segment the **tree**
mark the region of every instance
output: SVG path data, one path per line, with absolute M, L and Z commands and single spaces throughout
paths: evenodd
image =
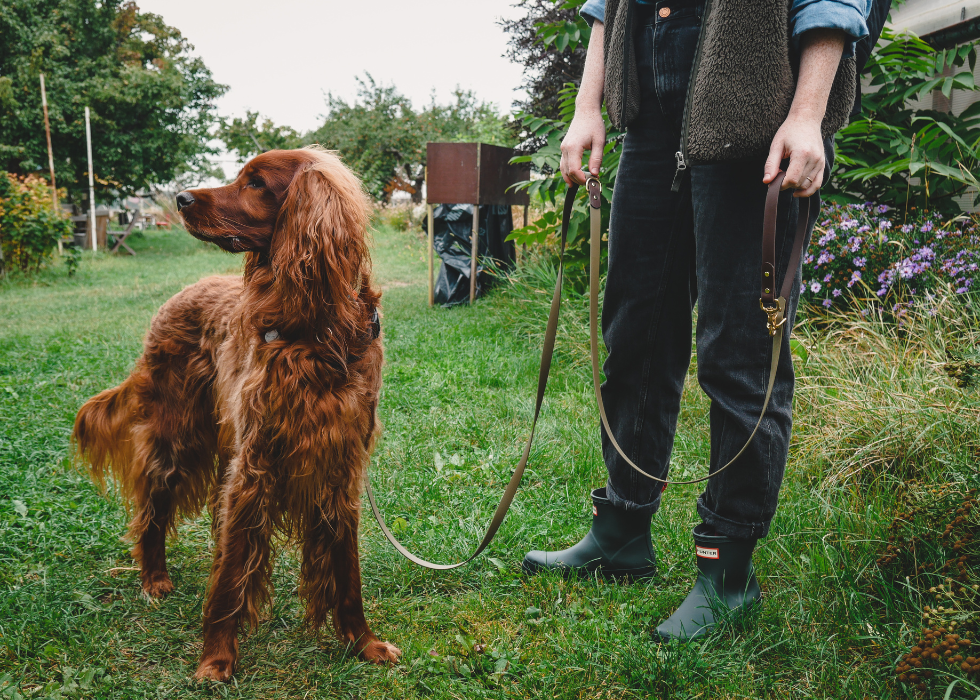
M 166 25 L 158 15 L 141 12 L 132 0 L 5 0 L 0 7 L 0 168 L 16 174 L 47 173 L 47 157 L 38 75 L 45 74 L 58 185 L 67 188 L 70 200 L 77 203 L 86 199 L 87 177 L 84 107 L 89 106 L 92 112 L 93 156 L 97 193 L 129 194 L 168 181 L 192 171 L 207 173 L 211 170 L 204 156 L 212 152 L 207 145 L 215 119 L 213 101 L 227 89 L 214 81 L 210 72 L 177 29 Z
M 523 10 L 519 19 L 501 21 L 500 25 L 510 36 L 507 57 L 524 67 L 524 81 L 522 85 L 528 95 L 527 100 L 515 102 L 514 106 L 522 112 L 550 119 L 560 119 L 561 90 L 569 83 L 579 86 L 583 72 L 587 47 L 591 29 L 578 13 L 585 0 L 521 0 L 514 6 Z
M 253 156 L 268 150 L 298 148 L 304 146 L 304 141 L 298 132 L 287 126 L 277 126 L 268 118 L 263 119 L 261 125 L 258 124 L 260 116 L 258 112 L 247 111 L 244 119 L 237 117 L 229 121 L 223 119 L 217 135 L 225 144 L 228 150 L 235 153 L 239 162 L 243 163 Z
M 499 114 L 493 105 L 478 100 L 472 91 L 456 89 L 453 101 L 446 105 L 437 104 L 434 98 L 423 110 L 416 110 L 409 99 L 398 92 L 397 88 L 378 84 L 368 73 L 364 79 L 358 79 L 359 88 L 356 101 L 349 103 L 331 94 L 327 98 L 328 113 L 322 126 L 306 136 L 305 140 L 340 151 L 344 159 L 360 176 L 369 192 L 378 200 L 387 201 L 394 190 L 411 192 L 414 202 L 420 202 L 425 169 L 426 143 L 430 141 L 477 141 L 499 145 L 513 145 L 508 119 Z

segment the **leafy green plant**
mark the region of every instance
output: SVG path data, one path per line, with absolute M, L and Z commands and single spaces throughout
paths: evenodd
M 561 10 L 575 10 L 574 19 L 567 19 L 556 22 L 543 22 L 536 24 L 538 42 L 546 47 L 554 45 L 559 51 L 574 50 L 580 45 L 587 46 L 591 36 L 591 27 L 577 11 L 585 4 L 585 0 L 555 0 L 554 4 L 559 5 Z
M 834 179 L 826 189 L 827 198 L 840 203 L 881 202 L 896 206 L 937 209 L 946 214 L 959 213 L 959 206 L 954 198 L 968 193 L 968 187 L 978 185 L 974 173 L 980 163 L 980 103 L 975 103 L 958 115 L 934 110 L 916 110 L 910 104 L 910 100 L 928 98 L 936 89 L 949 99 L 953 89 L 974 91 L 979 89 L 972 78 L 977 59 L 977 43 L 972 43 L 946 50 L 937 51 L 916 36 L 908 33 L 897 34 L 886 27 L 864 70 L 871 86 L 862 96 L 862 116 L 843 129 L 837 136 L 837 170 Z
M 513 230 L 509 238 L 519 244 L 540 244 L 554 240 L 560 225 L 563 201 L 567 188 L 559 170 L 561 142 L 574 115 L 577 86 L 569 84 L 561 91 L 560 119 L 549 119 L 523 114 L 519 116 L 528 135 L 542 140 L 545 144 L 533 154 L 515 157 L 512 162 L 530 162 L 534 168 L 546 177 L 521 183 L 520 187 L 526 189 L 531 196 L 542 201 L 549 208 L 542 216 L 525 227 Z M 588 224 L 589 215 L 586 191 L 582 187 L 569 221 L 566 262 L 571 268 L 584 266 L 589 257 Z M 611 196 L 618 170 L 620 153 L 620 133 L 613 128 L 603 107 L 607 137 L 599 179 L 602 185 L 604 195 L 601 211 L 603 232 L 608 230 Z
M 71 235 L 73 223 L 59 212 L 51 211 L 50 187 L 46 181 L 36 176 L 20 177 L 3 172 L 0 176 L 0 246 L 3 262 L 25 273 L 37 272 L 60 238 Z
M 68 277 L 72 277 L 76 274 L 81 258 L 82 253 L 81 248 L 74 246 L 65 248 L 64 259 L 68 272 Z

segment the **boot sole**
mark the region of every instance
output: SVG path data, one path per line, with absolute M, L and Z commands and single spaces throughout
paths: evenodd
M 600 568 L 590 569 L 586 567 L 573 568 L 562 566 L 548 567 L 525 561 L 521 565 L 523 574 L 534 575 L 546 572 L 552 572 L 557 573 L 566 580 L 591 578 L 597 574 L 604 580 L 612 582 L 627 582 L 644 580 L 654 578 L 657 574 L 656 567 L 634 570 L 607 570 Z

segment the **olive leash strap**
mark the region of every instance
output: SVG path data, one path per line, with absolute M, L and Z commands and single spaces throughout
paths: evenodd
M 634 469 L 648 478 L 664 484 L 690 484 L 702 482 L 725 470 L 743 454 L 752 441 L 766 413 L 776 377 L 785 325 L 786 305 L 802 252 L 809 216 L 809 197 L 799 213 L 797 229 L 789 264 L 779 296 L 775 296 L 775 234 L 779 190 L 785 174 L 781 171 L 769 186 L 764 217 L 760 305 L 767 316 L 767 329 L 773 340 L 770 370 L 765 398 L 759 418 L 746 442 L 736 455 L 723 466 L 701 478 L 684 481 L 670 481 L 653 476 L 642 469 L 627 456 L 617 442 L 610 428 L 601 394 L 598 345 L 598 310 L 601 226 L 601 183 L 591 176 L 586 183 L 590 213 L 590 346 L 594 392 L 602 424 L 611 443 L 622 458 Z M 365 477 L 366 491 L 372 512 L 384 536 L 401 555 L 420 566 L 435 570 L 449 570 L 463 566 L 479 556 L 492 541 L 504 520 L 519 487 L 528 461 L 544 397 L 552 362 L 560 312 L 565 250 L 569 223 L 579 185 L 568 186 L 564 203 L 560 234 L 559 266 L 542 351 L 534 410 L 530 431 L 520 460 L 505 490 L 482 540 L 467 558 L 453 564 L 441 564 L 430 562 L 414 554 L 401 544 L 387 526 L 377 504 L 370 482 L 370 474 Z
M 539 371 L 534 411 L 530 431 L 520 460 L 494 513 L 485 535 L 475 550 L 464 560 L 451 564 L 439 564 L 430 562 L 414 554 L 401 544 L 387 526 L 376 502 L 370 483 L 370 475 L 366 476 L 366 490 L 372 511 L 384 535 L 397 551 L 412 562 L 429 569 L 440 570 L 455 569 L 468 563 L 480 555 L 493 539 L 504 520 L 518 489 L 529 458 L 537 423 L 543 402 L 553 357 L 561 302 L 564 259 L 568 228 L 578 186 L 573 184 L 569 189 L 565 199 L 560 234 L 560 247 L 558 271 L 547 324 Z

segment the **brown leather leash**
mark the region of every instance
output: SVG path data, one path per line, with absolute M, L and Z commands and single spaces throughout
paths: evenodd
M 648 474 L 625 455 L 612 433 L 601 396 L 598 345 L 598 306 L 601 230 L 601 185 L 595 177 L 586 181 L 590 210 L 590 344 L 594 390 L 602 424 L 612 444 L 623 459 L 634 469 L 648 478 L 664 484 L 691 484 L 705 481 L 731 466 L 748 447 L 759 428 L 767 410 L 776 376 L 785 324 L 785 309 L 802 251 L 809 215 L 809 198 L 801 209 L 789 265 L 778 298 L 775 293 L 775 236 L 779 189 L 785 174 L 781 171 L 769 186 L 764 217 L 760 304 L 767 317 L 767 330 L 773 339 L 772 358 L 765 401 L 757 423 L 746 442 L 736 455 L 724 465 L 702 478 L 684 481 L 668 481 Z M 461 567 L 479 556 L 492 541 L 504 520 L 520 485 L 529 457 L 552 363 L 560 311 L 565 252 L 569 222 L 579 185 L 575 184 L 567 188 L 560 231 L 560 247 L 558 273 L 550 309 L 542 352 L 532 424 L 521 458 L 494 513 L 485 535 L 472 554 L 462 561 L 450 565 L 430 562 L 414 554 L 401 544 L 387 526 L 377 504 L 370 482 L 370 474 L 366 479 L 366 490 L 371 509 L 384 535 L 400 554 L 418 565 L 435 570 L 447 570 Z

